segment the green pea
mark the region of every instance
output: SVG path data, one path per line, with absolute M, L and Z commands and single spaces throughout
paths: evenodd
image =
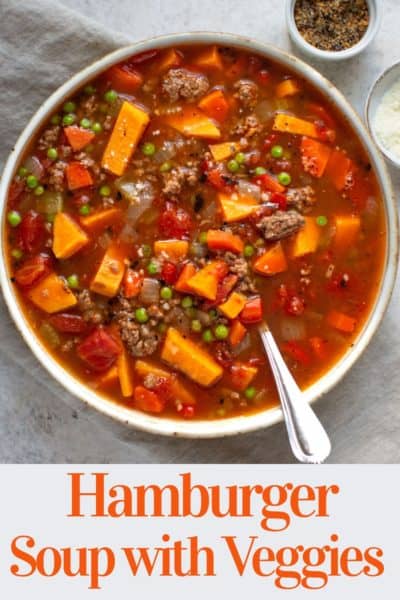
M 256 389 L 253 387 L 249 387 L 245 389 L 244 393 L 245 397 L 249 400 L 251 400 L 255 397 L 256 393 Z
M 76 108 L 76 103 L 72 101 L 68 101 L 63 105 L 63 109 L 64 113 L 71 113 L 75 112 Z
M 287 186 L 291 184 L 292 179 L 290 174 L 286 172 L 280 172 L 278 176 L 278 180 L 281 185 Z
M 63 125 L 68 126 L 69 126 L 73 125 L 76 119 L 76 117 L 74 114 L 70 113 L 70 114 L 65 115 L 62 120 Z
M 272 157 L 275 158 L 281 158 L 283 155 L 283 150 L 282 146 L 278 145 L 276 145 L 272 147 L 270 152 Z
M 14 259 L 19 260 L 22 258 L 23 254 L 22 250 L 16 248 L 12 250 L 11 251 L 11 255 Z
M 196 315 L 197 317 L 197 312 L 196 308 L 192 306 L 185 309 L 185 313 L 189 319 L 195 319 Z
M 235 155 L 235 161 L 240 165 L 244 164 L 246 157 L 244 153 L 240 152 Z
M 111 193 L 111 190 L 109 186 L 105 185 L 104 185 L 100 187 L 99 192 L 100 196 L 105 197 L 109 197 Z
M 166 162 L 162 163 L 159 170 L 163 173 L 165 172 L 169 172 L 172 168 L 172 163 L 168 161 L 164 161 Z
M 7 219 L 9 223 L 12 227 L 16 227 L 20 224 L 22 219 L 20 214 L 18 211 L 12 210 L 13 211 L 9 211 L 7 215 Z
M 107 103 L 112 104 L 117 100 L 118 96 L 117 92 L 113 91 L 115 90 L 110 89 L 104 94 L 104 98 Z
M 166 286 L 164 287 L 162 287 L 160 292 L 161 298 L 165 300 L 169 300 L 172 298 L 173 292 L 171 288 Z
M 229 328 L 226 326 L 222 324 L 221 324 L 217 326 L 214 331 L 215 333 L 215 337 L 219 340 L 223 340 L 227 338 L 229 334 Z
M 84 93 L 87 95 L 91 95 L 95 93 L 96 92 L 96 88 L 95 87 L 91 85 L 88 85 L 84 87 Z
M 195 332 L 201 332 L 202 328 L 202 324 L 201 323 L 198 319 L 194 319 L 191 323 L 191 329 Z
M 52 125 L 59 125 L 61 121 L 61 116 L 56 114 L 51 117 L 50 121 Z
M 157 263 L 151 261 L 147 266 L 147 270 L 150 275 L 154 275 L 158 273 L 159 271 L 159 267 Z
M 264 167 L 258 166 L 260 167 L 256 167 L 254 171 L 254 174 L 257 176 L 263 175 L 267 173 L 267 171 Z
M 148 244 L 144 244 L 141 246 L 141 250 L 143 257 L 148 258 L 152 255 L 152 247 Z
M 146 309 L 142 307 L 141 308 L 137 308 L 135 311 L 135 316 L 136 320 L 140 323 L 145 323 L 148 321 L 149 317 Z
M 37 197 L 38 196 L 42 195 L 44 192 L 45 191 L 43 186 L 39 185 L 35 188 L 34 193 Z
M 18 169 L 18 175 L 20 178 L 24 178 L 28 173 L 28 170 L 24 167 L 23 166 Z
M 191 308 L 193 305 L 193 300 L 190 296 L 186 296 L 182 299 L 181 304 L 181 306 L 186 309 L 187 308 Z
M 89 204 L 83 204 L 79 209 L 79 214 L 83 216 L 86 216 L 90 214 L 90 209 L 91 211 Z
M 86 118 L 82 118 L 80 122 L 80 126 L 85 129 L 89 129 L 91 125 L 91 123 L 90 119 Z
M 78 289 L 79 287 L 79 277 L 75 274 L 73 274 L 69 276 L 68 275 L 67 280 L 68 286 L 72 289 Z
M 101 133 L 103 129 L 102 124 L 98 122 L 94 122 L 91 128 L 94 133 L 97 134 Z
M 47 150 L 47 157 L 52 160 L 57 160 L 58 156 L 58 152 L 57 149 L 52 147 Z
M 203 244 L 207 244 L 207 232 L 204 231 L 199 234 L 199 238 L 198 238 L 200 243 Z
M 255 248 L 252 245 L 248 244 L 244 246 L 244 256 L 247 258 L 249 258 L 253 256 L 255 252 Z
M 154 155 L 156 151 L 156 149 L 155 145 L 151 142 L 146 142 L 146 143 L 142 145 L 141 150 L 144 155 L 149 157 Z
M 323 215 L 316 217 L 316 222 L 319 226 L 323 227 L 327 225 L 328 221 L 327 217 Z
M 207 343 L 210 343 L 214 341 L 214 336 L 211 330 L 209 329 L 208 329 L 203 332 L 202 337 L 203 341 Z
M 38 181 L 37 177 L 33 175 L 29 175 L 26 179 L 26 185 L 31 189 L 35 189 L 38 185 Z
M 227 167 L 230 172 L 235 173 L 239 171 L 240 167 L 239 163 L 234 159 L 232 159 L 227 163 Z

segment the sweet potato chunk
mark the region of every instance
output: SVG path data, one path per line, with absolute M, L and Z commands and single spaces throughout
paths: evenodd
M 109 297 L 113 297 L 118 293 L 125 271 L 124 259 L 120 250 L 117 246 L 111 246 L 109 247 L 104 256 L 97 272 L 90 286 L 91 291 Z
M 52 249 L 57 259 L 67 259 L 79 251 L 90 241 L 86 234 L 70 215 L 61 212 L 56 214 L 54 222 L 53 233 L 53 242 Z
M 65 281 L 54 273 L 49 275 L 28 292 L 27 296 L 37 307 L 46 312 L 52 314 L 72 307 L 77 304 L 77 300 L 75 296 L 68 287 Z

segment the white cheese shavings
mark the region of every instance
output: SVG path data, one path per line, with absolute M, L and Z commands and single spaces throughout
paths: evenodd
M 386 93 L 384 94 L 375 114 L 374 125 L 375 132 L 382 145 L 400 161 L 400 78 L 394 85 L 390 87 Z

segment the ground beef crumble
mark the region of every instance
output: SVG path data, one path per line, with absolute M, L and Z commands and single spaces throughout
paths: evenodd
M 298 231 L 305 223 L 304 217 L 301 214 L 294 210 L 290 210 L 286 212 L 280 210 L 269 216 L 263 217 L 257 225 L 258 229 L 260 230 L 267 241 L 277 241 L 287 237 Z
M 57 192 L 64 192 L 64 175 L 67 164 L 66 162 L 60 160 L 49 166 L 47 174 L 48 174 L 48 184 L 50 188 Z
M 148 356 L 154 353 L 160 343 L 161 335 L 157 329 L 158 321 L 158 317 L 154 316 L 146 323 L 140 325 L 135 319 L 135 304 L 126 298 L 118 297 L 112 306 L 111 312 L 112 316 L 112 321 L 118 325 L 122 341 L 125 343 L 130 354 L 135 357 L 139 357 Z
M 204 95 L 208 90 L 210 86 L 208 78 L 204 74 L 197 73 L 184 69 L 170 69 L 163 79 L 162 86 L 163 93 L 167 95 L 171 102 L 176 102 L 180 97 L 189 101 L 193 101 L 200 96 Z
M 251 114 L 239 120 L 237 124 L 232 130 L 231 133 L 238 136 L 245 138 L 250 138 L 259 133 L 263 130 L 263 126 L 260 122 L 255 114 Z
M 233 96 L 238 99 L 245 108 L 254 108 L 257 103 L 258 99 L 258 88 L 257 84 L 250 80 L 246 79 L 242 79 L 235 83 L 234 87 L 237 91 Z
M 198 183 L 199 179 L 199 170 L 195 167 L 180 166 L 173 169 L 169 172 L 163 174 L 163 193 L 169 197 L 179 195 L 181 192 L 184 185 L 186 184 L 192 187 Z
M 77 297 L 78 301 L 78 306 L 80 310 L 85 321 L 98 325 L 104 323 L 107 319 L 107 310 L 105 306 L 103 307 L 94 301 L 88 289 L 84 289 L 79 293 Z
M 305 214 L 311 210 L 314 205 L 316 201 L 315 193 L 314 189 L 310 186 L 304 186 L 306 187 L 288 189 L 286 196 L 288 206 L 303 214 Z
M 45 130 L 38 142 L 38 149 L 43 151 L 48 149 L 57 145 L 57 143 L 60 131 L 60 126 L 56 125 Z

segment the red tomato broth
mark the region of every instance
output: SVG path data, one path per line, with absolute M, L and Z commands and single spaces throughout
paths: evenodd
M 116 100 L 108 103 L 103 96 L 110 88 L 106 73 L 93 80 L 94 94 L 84 90 L 74 95 L 75 126 L 84 118 L 103 125 L 88 148 L 72 152 L 61 126 L 53 146 L 59 154 L 56 161 L 48 160 L 46 144 L 37 135 L 27 156 L 37 156 L 44 166 L 44 174 L 37 184 L 44 186 L 44 195 L 38 195 L 27 186 L 26 175 L 15 177 L 9 199 L 10 210 L 16 210 L 23 216 L 36 209 L 45 194 L 63 194 L 63 209 L 89 236 L 88 244 L 68 258 L 57 260 L 51 253 L 53 214 L 40 213 L 45 223 L 45 236 L 21 241 L 21 226 L 7 226 L 11 273 L 18 282 L 18 269 L 41 252 L 50 255 L 54 271 L 62 278 L 77 276 L 80 288 L 71 290 L 77 296 L 89 288 L 110 244 L 116 246 L 127 266 L 147 279 L 160 280 L 160 287 L 173 287 L 185 263 L 193 263 L 198 271 L 214 259 L 225 260 L 225 251 L 207 250 L 207 243 L 199 241 L 200 234 L 210 230 L 227 229 L 253 247 L 254 255 L 245 257 L 253 287 L 244 292 L 248 301 L 260 294 L 264 315 L 299 385 L 305 389 L 333 366 L 352 344 L 365 323 L 379 288 L 383 269 L 386 233 L 383 208 L 376 181 L 361 145 L 347 123 L 314 88 L 279 65 L 237 49 L 219 48 L 223 69 L 195 65 L 198 58 L 207 48 L 187 45 L 177 49 L 182 63 L 172 67 L 207 76 L 209 88 L 192 102 L 182 97 L 172 101 L 161 89 L 161 83 L 170 70 L 159 71 L 165 49 L 139 62 L 123 61 L 135 71 L 134 90 L 126 92 L 127 79 L 112 76 Z M 130 355 L 135 390 L 144 386 L 144 378 L 135 372 L 135 360 L 145 360 L 175 377 L 195 400 L 194 408 L 153 381 L 147 381 L 149 388 L 161 397 L 156 414 L 186 418 L 219 418 L 249 414 L 278 404 L 274 382 L 258 336 L 257 323 L 242 322 L 247 329 L 246 339 L 233 349 L 227 340 L 214 340 L 217 325 L 231 328 L 233 321 L 218 312 L 199 332 L 187 327 L 206 313 L 217 310 L 215 301 L 195 293 L 174 291 L 173 301 L 191 297 L 193 306 L 179 307 L 186 325 L 180 330 L 224 368 L 221 377 L 211 386 L 200 385 L 161 358 L 167 327 L 180 328 L 180 322 L 165 322 L 173 307 L 165 311 L 154 327 L 160 340 L 150 355 Z M 124 339 L 127 322 L 115 319 L 114 307 L 123 292 L 123 282 L 118 286 L 118 298 L 89 292 L 91 306 L 85 310 L 79 305 L 58 312 L 83 316 L 88 328 L 83 334 L 57 331 L 58 345 L 47 334 L 52 317 L 27 299 L 28 288 L 15 284 L 20 304 L 30 324 L 54 358 L 79 379 L 114 401 L 135 407 L 134 395 L 123 398 L 118 378 L 102 383 L 104 373 L 91 369 L 76 353 L 81 341 L 100 327 L 131 352 Z M 315 251 L 295 259 L 292 255 L 297 231 L 280 239 L 288 265 L 284 272 L 263 276 L 253 273 L 251 266 L 256 257 L 277 242 L 263 238 L 262 230 L 254 226 L 263 217 L 290 210 L 285 198 L 287 189 L 312 187 L 316 201 L 305 214 L 308 220 L 326 216 L 326 224 L 319 225 L 319 241 Z M 302 136 L 273 130 L 275 112 L 287 112 L 316 125 L 320 143 L 346 151 L 356 175 L 349 175 L 348 189 L 338 190 L 326 172 L 317 178 L 305 171 L 300 150 Z M 218 191 L 234 195 L 239 180 L 257 183 L 256 167 L 263 167 L 274 180 L 283 171 L 289 173 L 292 180 L 283 192 L 275 193 L 280 205 L 262 215 L 226 223 L 218 207 Z M 151 119 L 121 177 L 99 166 L 123 101 L 148 111 Z M 230 107 L 223 118 L 210 122 L 221 132 L 218 140 L 183 134 L 168 122 L 178 106 L 194 106 L 215 89 L 222 89 Z M 263 117 L 259 133 L 247 136 L 232 132 L 239 120 L 254 113 L 238 95 L 234 84 L 245 78 L 257 85 L 256 114 L 271 113 Z M 94 182 L 92 186 L 68 192 L 64 176 L 56 187 L 48 172 L 57 161 L 85 163 Z M 128 222 L 131 202 L 118 185 L 119 178 L 132 183 L 151 181 L 152 201 L 135 221 Z M 148 264 L 155 261 L 153 243 L 161 239 L 177 239 L 190 242 L 190 253 L 180 261 L 165 256 L 156 273 L 148 273 Z M 335 219 L 336 215 L 357 215 L 361 224 L 357 238 L 346 248 L 335 247 Z M 226 168 L 237 152 L 225 160 L 213 161 L 209 154 L 209 145 L 233 141 L 241 145 L 238 149 L 247 159 L 236 172 Z M 197 179 L 191 186 L 185 178 L 177 193 L 164 192 L 169 171 L 159 169 L 169 162 L 174 170 L 194 163 Z M 91 215 L 111 207 L 121 208 L 121 216 L 100 230 L 84 228 L 81 207 L 88 204 Z M 232 386 L 232 364 L 256 365 L 258 371 L 245 391 Z M 289 77 L 297 79 L 299 90 L 295 95 L 278 99 L 274 96 L 277 84 Z M 341 331 L 332 326 L 331 310 L 355 319 L 354 331 Z M 178 145 L 174 155 L 164 151 L 165 160 L 156 157 L 166 141 Z M 136 296 L 131 299 L 131 322 L 141 328 L 134 311 L 142 306 Z M 232 273 L 228 270 L 218 274 L 220 294 Z M 145 143 L 155 144 L 155 154 L 143 155 Z M 270 150 L 277 145 L 283 148 L 283 156 L 273 157 Z M 205 330 L 211 330 L 213 341 L 206 342 L 201 338 Z M 22 248 L 23 258 L 13 258 L 10 251 Z M 243 294 L 241 278 L 233 289 Z M 266 202 L 275 202 L 272 190 Z M 244 258 L 239 248 L 234 256 Z M 64 116 L 62 106 L 56 115 Z M 294 330 L 293 340 L 286 333 Z M 53 126 L 46 125 L 41 134 Z M 118 90 L 118 80 L 124 89 Z

